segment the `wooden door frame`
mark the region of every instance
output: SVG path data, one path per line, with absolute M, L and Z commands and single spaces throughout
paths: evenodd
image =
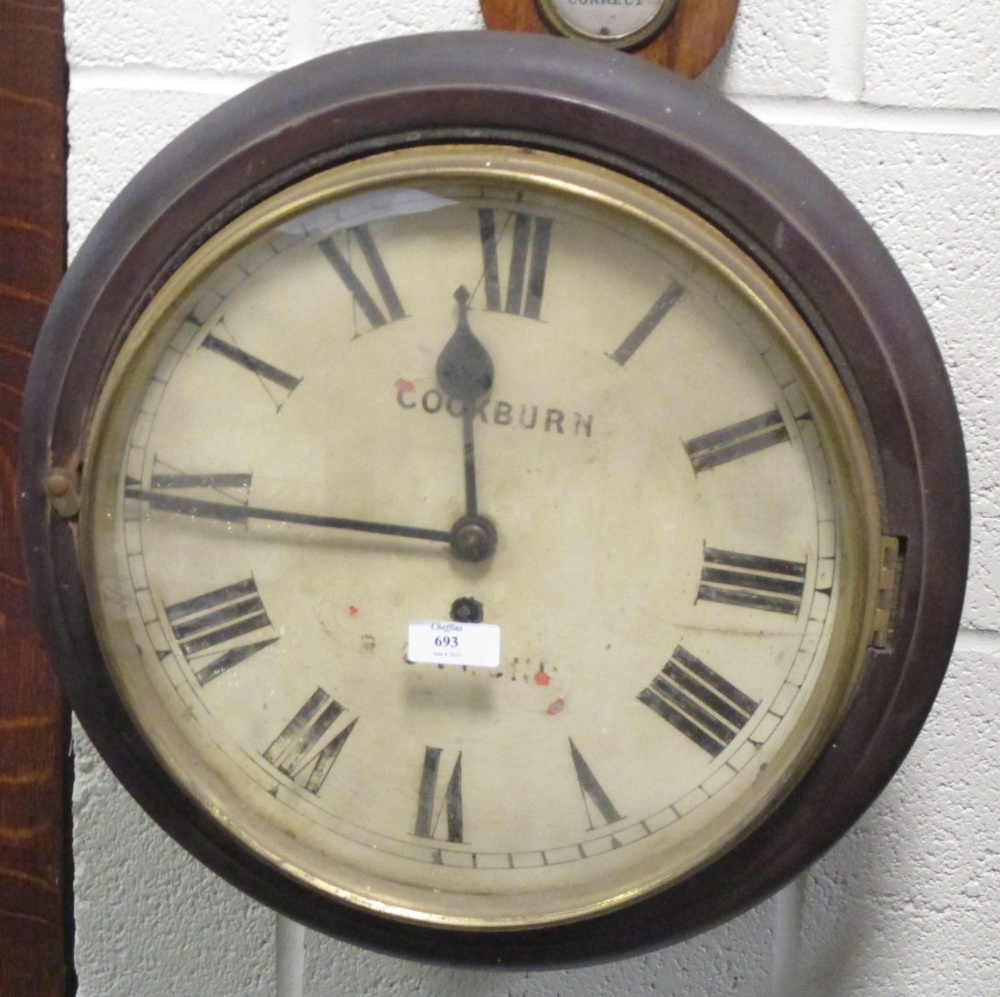
M 0 994 L 21 997 L 61 997 L 76 991 L 72 963 L 72 898 L 69 788 L 72 783 L 67 710 L 31 620 L 17 521 L 16 457 L 22 389 L 37 333 L 66 263 L 66 70 L 62 0 L 0 0 L 0 221 Z

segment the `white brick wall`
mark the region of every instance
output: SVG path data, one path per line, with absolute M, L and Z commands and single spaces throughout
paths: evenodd
M 1000 5 L 938 0 L 743 0 L 732 41 L 705 79 L 784 133 L 841 183 L 894 252 L 935 327 L 957 391 L 970 452 L 974 510 L 973 565 L 959 649 L 930 721 L 898 778 L 846 839 L 781 895 L 714 932 L 657 954 L 589 969 L 544 973 L 489 973 L 428 968 L 366 953 L 302 930 L 246 899 L 189 859 L 144 816 L 112 779 L 82 735 L 77 736 L 75 803 L 77 958 L 81 997 L 318 997 L 331 994 L 413 994 L 427 997 L 662 994 L 763 997 L 992 997 L 1000 992 L 1000 774 L 995 747 L 1000 713 L 1000 455 L 1000 322 Z M 478 0 L 82 0 L 67 0 L 71 85 L 70 219 L 73 247 L 136 168 L 184 126 L 252 81 L 315 54 L 355 42 L 417 31 L 481 26 Z

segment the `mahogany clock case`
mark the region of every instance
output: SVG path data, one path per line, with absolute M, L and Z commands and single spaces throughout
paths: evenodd
M 782 886 L 840 837 L 886 785 L 921 728 L 947 666 L 960 615 L 967 567 L 969 506 L 966 463 L 958 418 L 942 361 L 918 304 L 886 250 L 853 206 L 813 165 L 767 128 L 712 92 L 625 55 L 562 39 L 489 33 L 450 33 L 391 40 L 328 55 L 279 74 L 221 106 L 175 140 L 139 173 L 96 226 L 70 269 L 39 342 L 25 400 L 20 476 L 25 554 L 40 623 L 72 706 L 115 774 L 153 817 L 197 857 L 244 891 L 307 925 L 394 954 L 455 963 L 543 966 L 621 957 L 681 939 L 738 914 Z M 861 422 L 880 494 L 883 533 L 900 538 L 903 561 L 891 639 L 884 649 L 870 648 L 852 701 L 834 736 L 802 780 L 752 833 L 721 858 L 665 891 L 596 918 L 530 930 L 479 932 L 417 927 L 332 903 L 298 888 L 224 832 L 169 781 L 126 712 L 104 668 L 91 621 L 75 545 L 76 523 L 51 510 L 43 484 L 51 467 L 79 469 L 95 399 L 126 331 L 163 282 L 193 250 L 248 207 L 318 170 L 390 149 L 470 141 L 550 150 L 599 164 L 669 193 L 726 233 L 766 271 L 805 318 L 835 366 Z

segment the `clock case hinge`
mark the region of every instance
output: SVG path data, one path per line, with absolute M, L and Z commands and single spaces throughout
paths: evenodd
M 877 593 L 872 635 L 871 646 L 877 649 L 886 649 L 891 645 L 899 596 L 906 542 L 904 537 L 884 536 L 881 539 L 881 551 Z
M 44 485 L 47 498 L 52 509 L 61 517 L 65 519 L 75 518 L 79 513 L 81 505 L 78 476 L 66 468 L 57 466 L 51 468 L 45 480 Z

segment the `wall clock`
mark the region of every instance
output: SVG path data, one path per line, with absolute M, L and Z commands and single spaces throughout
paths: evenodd
M 20 479 L 27 555 L 39 616 L 71 703 L 111 768 L 147 810 L 197 857 L 255 897 L 314 927 L 397 954 L 462 963 L 539 965 L 609 958 L 664 944 L 712 925 L 770 894 L 835 841 L 883 788 L 918 732 L 946 667 L 961 608 L 968 542 L 968 495 L 961 433 L 943 366 L 916 302 L 885 250 L 843 195 L 777 136 L 716 96 L 629 57 L 564 40 L 476 33 L 415 37 L 345 51 L 282 73 L 214 111 L 152 160 L 106 213 L 74 261 L 44 330 L 29 381 Z

